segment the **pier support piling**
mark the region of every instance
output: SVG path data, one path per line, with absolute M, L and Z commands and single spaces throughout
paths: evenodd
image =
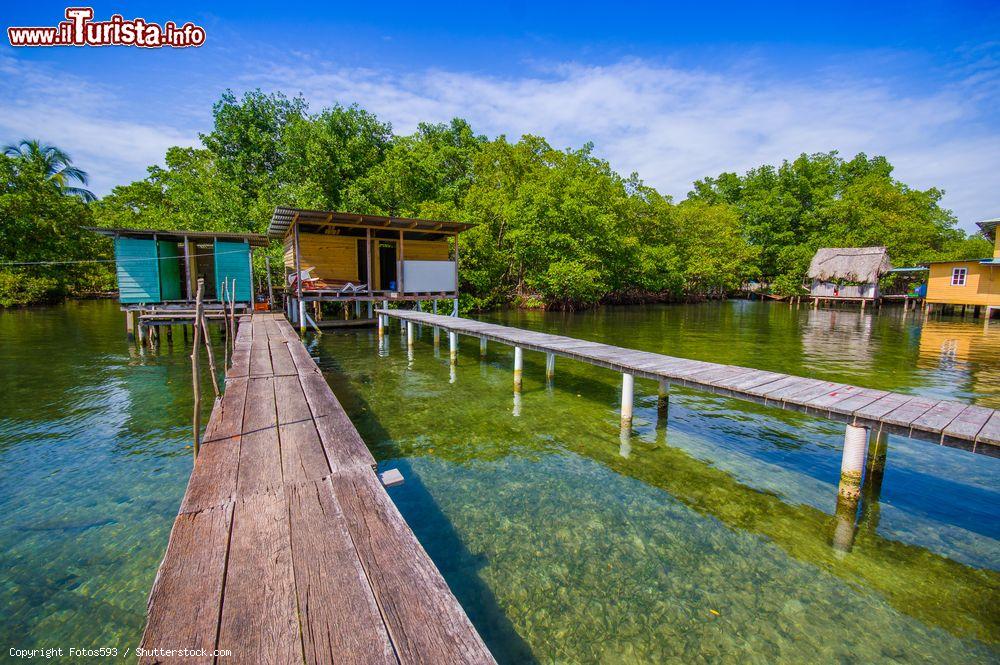
M 408 321 L 406 324 L 406 328 L 407 348 L 412 349 L 414 342 L 414 323 Z
M 487 353 L 487 340 L 485 337 L 481 337 L 479 341 L 480 353 L 480 358 L 485 360 Z
M 435 351 L 439 350 L 440 346 L 440 335 L 441 329 L 437 326 L 433 326 L 433 347 Z
M 457 364 L 458 342 L 457 333 L 451 330 L 449 333 L 450 359 L 450 364 L 453 366 Z
M 546 381 L 550 382 L 554 379 L 555 365 L 555 354 L 550 352 L 546 353 Z
M 516 346 L 514 348 L 514 387 L 515 393 L 520 393 L 522 389 L 523 359 L 523 348 Z
M 622 373 L 622 379 L 621 426 L 623 430 L 631 430 L 633 415 L 634 387 L 634 375 L 627 373 Z
M 868 438 L 868 428 L 850 424 L 846 426 L 839 487 L 838 491 L 841 496 L 856 499 L 860 497 L 860 491 L 862 476 L 866 458 Z
M 378 339 L 381 341 L 384 337 L 384 315 L 379 314 L 377 318 L 377 329 Z
M 661 379 L 658 384 L 658 395 L 657 406 L 658 414 L 665 415 L 668 409 L 669 401 L 669 382 L 665 379 Z
M 132 340 L 135 336 L 135 320 L 134 313 L 129 310 L 125 310 L 125 316 L 127 339 Z

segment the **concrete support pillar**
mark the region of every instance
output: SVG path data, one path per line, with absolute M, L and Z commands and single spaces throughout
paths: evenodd
M 370 299 L 368 302 L 367 300 L 367 318 L 371 319 L 372 317 L 373 319 L 373 312 L 374 310 L 373 303 Z
M 450 364 L 453 366 L 457 364 L 458 342 L 458 336 L 456 332 L 450 330 L 449 334 L 450 356 Z
M 546 381 L 552 381 L 554 377 L 555 367 L 555 360 L 556 358 L 554 353 L 546 353 Z
M 433 326 L 433 346 L 436 352 L 440 346 L 440 331 L 441 329 L 437 326 Z
M 480 359 L 486 358 L 487 352 L 487 340 L 485 337 L 481 337 L 479 341 L 480 353 Z
M 514 389 L 516 393 L 521 392 L 522 386 L 523 362 L 523 348 L 515 346 L 514 349 Z
M 298 322 L 301 335 L 306 332 L 305 300 L 298 300 Z
M 515 417 L 520 417 L 522 409 L 522 395 L 519 390 L 515 389 L 513 397 L 513 402 L 512 415 Z
M 379 340 L 383 340 L 385 330 L 384 329 L 384 315 L 379 314 L 377 318 L 377 324 L 378 336 Z
M 631 430 L 633 415 L 634 389 L 634 375 L 623 372 L 621 411 L 621 425 L 623 430 L 626 429 Z
M 868 428 L 849 424 L 846 428 L 838 493 L 842 496 L 857 500 L 860 496 L 861 483 L 866 457 L 868 433 Z
M 459 312 L 459 302 L 458 298 L 454 298 L 456 299 L 453 299 L 453 305 L 452 314 L 450 315 L 457 317 Z
M 412 349 L 414 342 L 414 332 L 415 326 L 413 322 L 409 321 L 406 324 L 406 329 L 407 347 Z

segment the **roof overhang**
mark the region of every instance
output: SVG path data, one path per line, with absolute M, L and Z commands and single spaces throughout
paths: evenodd
M 991 240 L 995 240 L 998 226 L 1000 226 L 1000 218 L 996 219 L 986 220 L 977 223 L 981 230 L 982 235 Z
M 413 231 L 424 233 L 454 234 L 468 230 L 475 225 L 466 223 L 411 218 L 391 217 L 343 212 L 276 207 L 266 234 L 271 238 L 276 239 L 284 238 L 294 223 L 324 226 L 335 226 Z
M 240 242 L 245 241 L 255 247 L 264 247 L 270 244 L 269 238 L 262 234 L 247 234 L 223 232 L 201 231 L 167 230 L 94 227 L 84 227 L 88 230 L 109 237 L 152 238 L 163 240 L 180 242 L 186 239 L 193 240 L 220 240 L 228 242 Z

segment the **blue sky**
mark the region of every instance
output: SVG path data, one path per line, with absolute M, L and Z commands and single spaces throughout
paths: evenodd
M 198 49 L 73 48 L 19 49 L 0 45 L 0 139 L 4 144 L 29 135 L 67 148 L 100 194 L 143 175 L 170 145 L 193 145 L 211 125 L 211 105 L 225 88 L 302 92 L 315 112 L 329 104 L 357 102 L 392 123 L 398 133 L 411 132 L 419 121 L 441 122 L 460 115 L 488 136 L 540 134 L 559 147 L 578 147 L 587 141 L 622 174 L 634 171 L 662 191 L 682 198 L 694 179 L 724 171 L 739 171 L 813 151 L 884 154 L 897 166 L 896 176 L 915 187 L 941 186 L 963 229 L 1000 211 L 1000 3 L 765 3 L 546 3 L 519 1 L 481 3 L 284 3 L 278 4 L 94 3 L 97 20 L 118 13 L 160 23 L 193 21 L 207 29 L 207 45 Z M 63 17 L 64 4 L 38 2 L 3 8 L 3 25 L 54 25 Z

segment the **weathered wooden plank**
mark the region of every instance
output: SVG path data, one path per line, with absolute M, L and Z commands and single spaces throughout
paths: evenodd
M 820 411 L 833 411 L 837 413 L 849 414 L 882 398 L 889 394 L 887 391 L 866 389 L 852 386 L 845 386 L 822 395 L 808 402 L 806 407 Z
M 295 374 L 291 376 L 276 377 L 274 381 L 279 433 L 282 476 L 285 483 L 298 483 L 321 478 L 330 473 L 330 467 L 314 421 L 299 382 L 299 376 Z
M 967 405 L 948 401 L 941 401 L 936 404 L 926 412 L 911 422 L 911 428 L 934 432 L 941 432 L 957 417 L 967 408 Z
M 915 398 L 912 396 L 893 393 L 889 393 L 879 399 L 874 401 L 867 405 L 853 411 L 851 415 L 857 418 L 873 420 L 879 420 L 887 414 Z M 831 410 L 839 405 L 835 404 L 831 406 Z
M 903 404 L 884 415 L 881 419 L 884 422 L 903 427 L 909 427 L 912 422 L 924 414 L 936 405 L 940 400 L 929 399 L 920 397 L 914 397 Z
M 237 342 L 234 347 L 231 361 L 231 365 L 226 375 L 227 379 L 245 377 L 249 376 L 250 372 L 250 358 L 252 342 Z
M 235 378 L 227 382 L 225 392 L 214 408 L 180 508 L 180 513 L 195 512 L 231 500 L 235 494 L 237 485 L 237 475 L 242 425 L 248 381 L 244 378 Z
M 312 413 L 319 436 L 332 470 L 361 466 L 371 468 L 375 467 L 375 459 L 322 375 L 317 373 L 305 373 L 299 375 L 303 391 Z
M 250 376 L 272 376 L 274 371 L 271 362 L 269 343 L 265 332 L 258 334 L 255 328 L 254 339 L 251 346 L 250 357 Z
M 771 393 L 780 391 L 787 388 L 801 389 L 807 384 L 808 380 L 804 378 L 795 376 L 786 376 L 780 379 L 747 389 L 747 393 L 765 397 L 769 402 Z M 775 401 L 781 401 L 779 396 Z
M 976 444 L 984 443 L 996 446 L 1000 444 L 1000 411 L 994 411 L 989 420 L 984 425 L 977 435 L 976 440 Z
M 495 662 L 455 597 L 373 474 L 364 468 L 333 475 L 330 479 L 335 495 L 345 514 L 348 528 L 401 662 L 446 663 L 491 663 Z
M 398 663 L 384 623 L 347 528 L 345 518 L 328 480 L 288 488 L 288 497 L 293 565 L 306 663 Z
M 282 472 L 274 392 L 273 388 L 274 378 L 270 377 L 249 378 L 247 397 L 247 407 L 245 411 L 240 449 L 240 461 L 237 491 L 239 495 L 262 491 L 280 484 L 282 480 Z
M 221 659 L 228 663 L 266 663 L 283 664 L 303 662 L 289 534 L 288 511 L 283 492 L 280 489 L 241 497 L 235 502 L 229 558 L 227 567 L 219 634 L 218 649 L 232 651 L 232 657 Z
M 978 434 L 994 412 L 993 409 L 974 405 L 970 405 L 965 408 L 961 414 L 945 427 L 943 434 L 947 437 L 975 441 Z
M 233 508 L 231 502 L 224 505 L 195 513 L 178 515 L 173 526 L 163 561 L 157 573 L 148 602 L 148 618 L 141 642 L 144 649 L 179 649 L 204 650 L 208 656 L 174 660 L 170 662 L 212 663 L 223 596 L 223 585 Z M 163 659 L 143 657 L 140 663 L 160 663 Z
M 276 333 L 275 337 L 269 337 L 268 344 L 270 352 L 272 369 L 275 376 L 296 374 L 298 370 L 291 355 L 288 342 Z

